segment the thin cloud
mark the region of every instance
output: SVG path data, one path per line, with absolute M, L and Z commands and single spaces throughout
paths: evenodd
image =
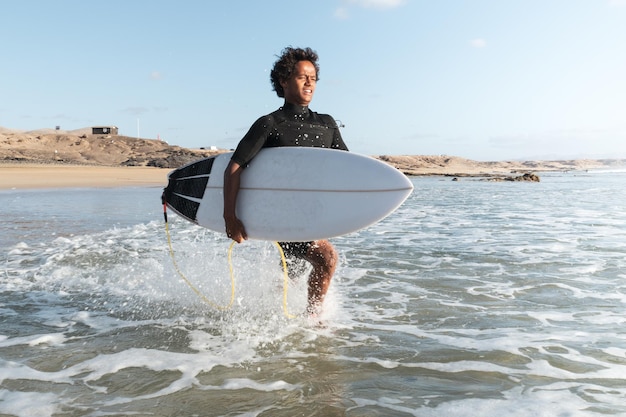
M 126 113 L 134 116 L 138 116 L 146 113 L 150 111 L 151 110 L 145 107 L 128 107 L 124 109 L 121 112 Z
M 368 9 L 376 9 L 380 10 L 387 9 L 391 9 L 403 6 L 406 2 L 406 0 L 342 0 L 342 6 L 335 8 L 334 17 L 338 19 L 345 20 L 350 18 L 350 7 L 354 7 Z
M 609 0 L 607 4 L 611 7 L 626 7 L 626 0 Z
M 393 8 L 399 7 L 406 3 L 406 0 L 348 0 L 348 4 L 351 4 L 359 7 L 368 8 L 388 9 Z
M 485 39 L 481 38 L 476 38 L 469 41 L 470 46 L 471 46 L 475 48 L 485 48 L 487 45 L 487 43 Z
M 344 20 L 349 18 L 349 12 L 347 8 L 345 7 L 340 7 L 336 9 L 334 13 L 334 17 L 341 20 Z
M 69 120 L 71 119 L 71 117 L 63 113 L 59 113 L 61 114 L 56 114 L 50 117 L 50 118 L 54 119 Z
M 403 138 L 401 139 L 404 140 L 412 141 L 417 140 L 428 140 L 439 139 L 441 138 L 439 134 L 427 133 L 414 133 L 410 135 Z
M 158 106 L 150 107 L 136 106 L 134 107 L 128 107 L 121 110 L 121 112 L 135 116 L 139 116 L 147 113 L 154 112 L 165 112 L 169 110 L 169 107 Z

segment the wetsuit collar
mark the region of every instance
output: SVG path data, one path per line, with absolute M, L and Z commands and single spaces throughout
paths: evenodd
M 308 106 L 306 106 L 296 105 L 285 101 L 284 105 L 282 107 L 284 111 L 290 114 L 303 116 L 308 114 L 309 110 Z

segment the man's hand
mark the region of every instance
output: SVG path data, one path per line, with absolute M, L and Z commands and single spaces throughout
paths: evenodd
M 233 216 L 226 218 L 225 216 L 225 220 L 226 232 L 227 236 L 238 243 L 242 243 L 245 240 L 247 240 L 247 234 L 244 225 L 237 217 Z

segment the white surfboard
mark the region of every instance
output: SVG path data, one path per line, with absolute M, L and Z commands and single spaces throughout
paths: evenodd
M 407 177 L 390 165 L 370 157 L 344 151 L 316 148 L 294 147 L 264 148 L 242 173 L 237 205 L 237 216 L 242 221 L 250 239 L 277 241 L 308 241 L 333 237 L 354 232 L 380 221 L 401 205 L 414 189 Z M 164 192 L 165 201 L 170 208 L 183 217 L 197 224 L 218 232 L 226 232 L 223 217 L 223 184 L 224 172 L 233 153 L 226 153 L 195 162 L 175 170 L 168 175 L 169 183 Z

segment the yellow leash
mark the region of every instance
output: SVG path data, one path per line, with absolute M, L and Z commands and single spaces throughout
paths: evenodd
M 224 306 L 217 304 L 209 299 L 198 289 L 193 285 L 181 271 L 176 261 L 172 244 L 167 218 L 166 216 L 165 227 L 170 256 L 176 271 L 182 280 L 207 304 L 219 310 L 229 310 L 233 305 L 235 297 L 235 285 L 234 270 L 232 262 L 232 250 L 236 242 L 234 241 L 230 244 L 228 252 L 228 261 L 230 274 L 231 288 L 231 296 L 228 305 Z M 283 250 L 277 242 L 274 242 L 275 246 L 277 247 L 281 257 L 283 272 L 283 308 L 285 316 L 291 319 L 298 316 L 289 313 L 288 306 L 288 290 L 289 282 L 288 269 L 285 256 Z
M 282 248 L 277 242 L 273 242 L 277 248 L 281 256 L 281 261 L 283 269 L 283 308 L 285 316 L 291 319 L 297 316 L 289 313 L 288 306 L 288 288 L 289 282 L 288 269 L 284 252 Z
M 234 302 L 235 296 L 235 284 L 233 270 L 231 265 L 231 272 L 230 276 L 231 282 L 231 296 L 228 305 L 224 306 L 215 303 L 210 300 L 198 289 L 191 283 L 181 271 L 176 261 L 171 241 L 171 237 L 169 229 L 168 222 L 166 222 L 165 225 L 169 252 L 175 269 L 180 277 L 205 303 L 219 310 L 227 310 L 231 308 Z M 233 245 L 235 243 L 234 240 L 230 247 L 228 254 L 229 264 Z

